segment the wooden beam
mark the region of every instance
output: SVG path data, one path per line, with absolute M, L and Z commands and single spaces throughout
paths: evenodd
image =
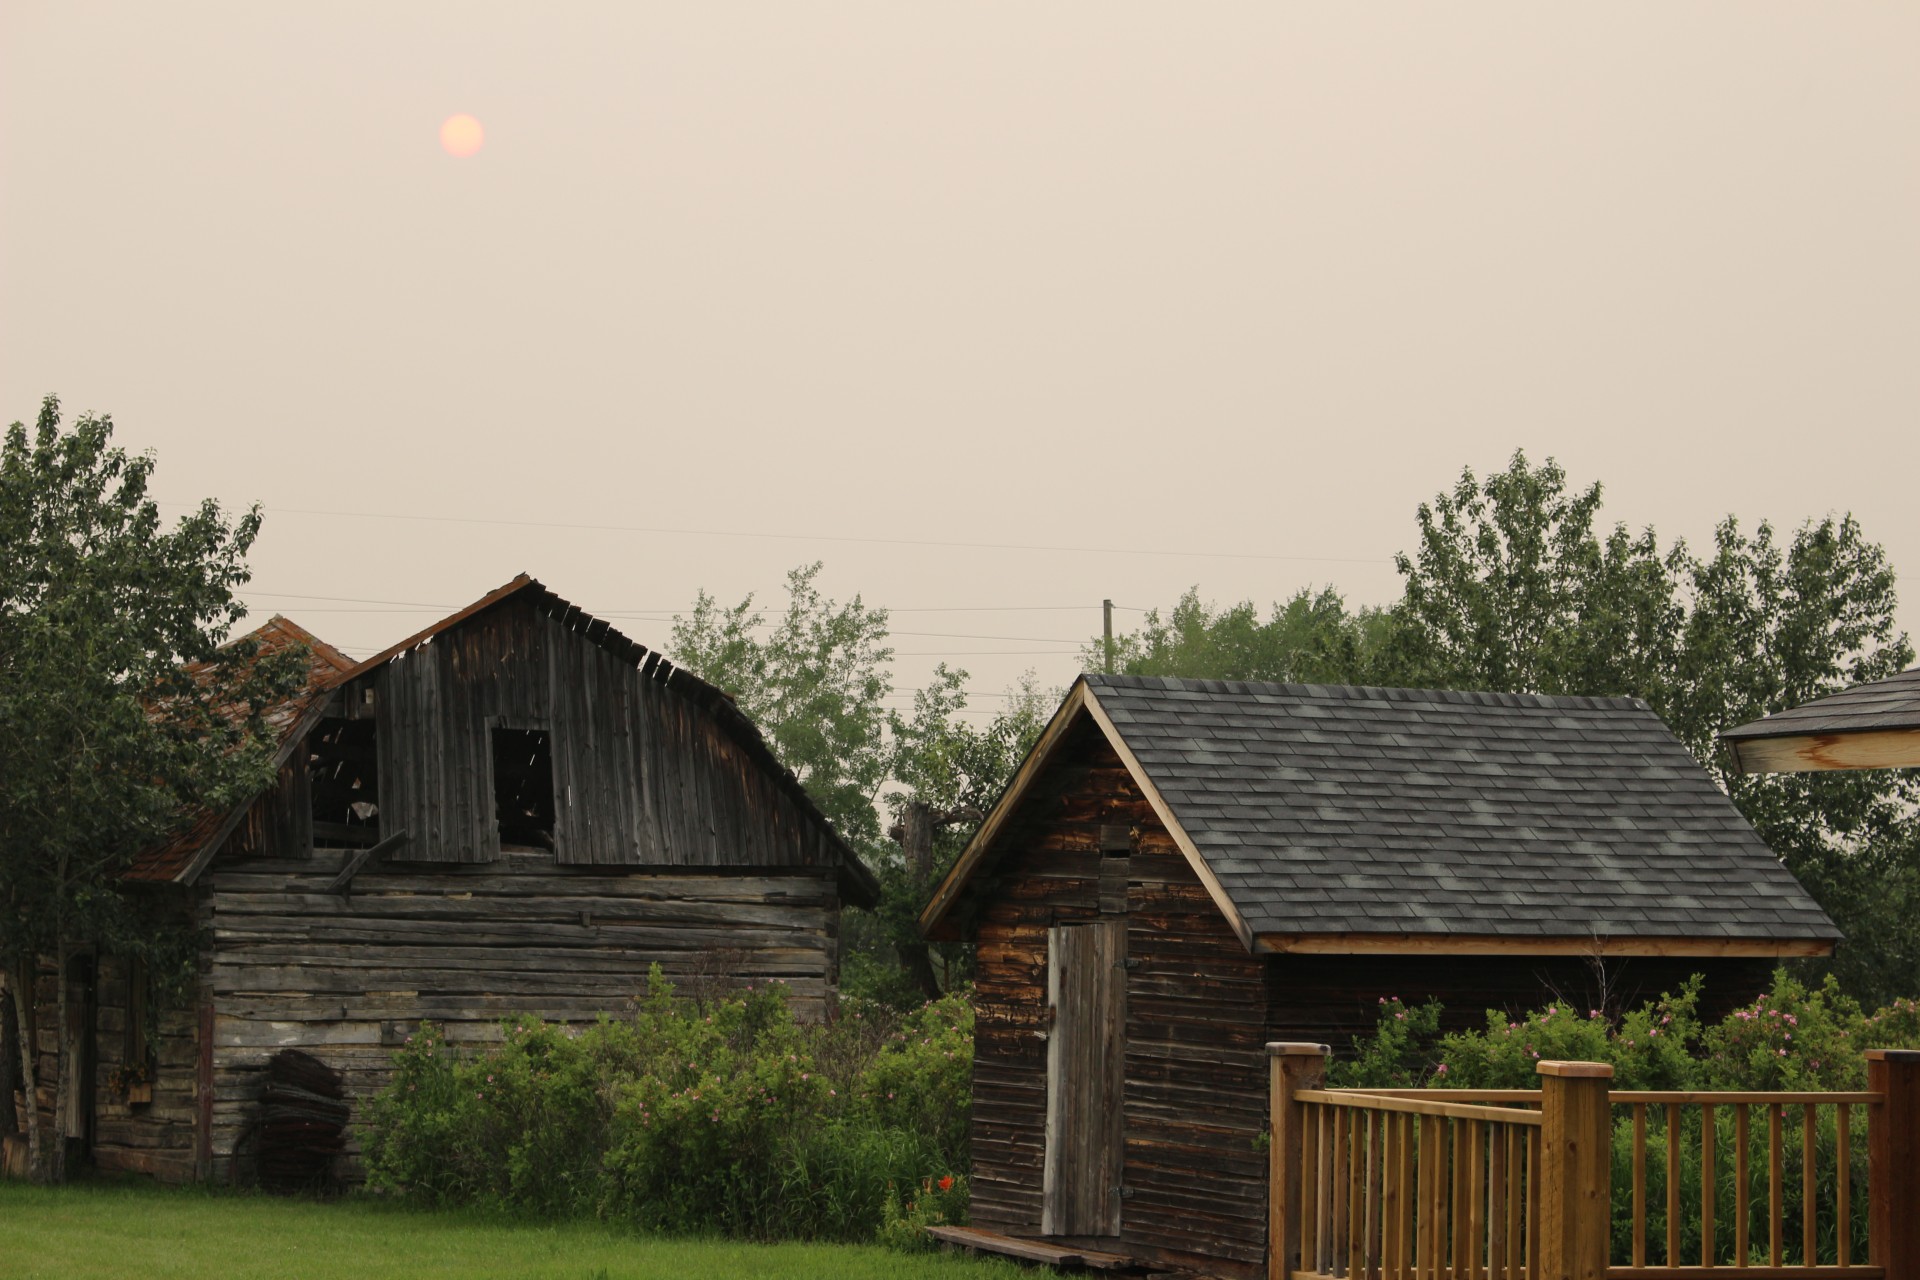
M 1248 951 L 1256 949 L 1253 932 L 1231 900 L 1189 834 L 1185 832 L 1171 809 L 1094 694 L 1089 689 L 1085 700 L 1087 709 L 1127 768 L 1133 779 L 1222 914 Z
M 1602 938 L 1370 933 L 1331 933 L 1310 935 L 1260 934 L 1254 949 L 1264 953 L 1301 954 L 1555 955 L 1645 957 L 1817 957 L 1831 955 L 1834 943 L 1817 939 L 1752 939 L 1661 937 L 1645 938 L 1619 937 Z
M 336 894 L 345 892 L 356 875 L 370 862 L 384 857 L 406 844 L 409 839 L 409 832 L 403 830 L 383 839 L 377 844 L 354 852 L 346 861 L 342 869 L 329 884 L 327 892 Z
M 1737 771 L 1743 774 L 1920 767 L 1920 729 L 1909 729 L 1726 740 Z

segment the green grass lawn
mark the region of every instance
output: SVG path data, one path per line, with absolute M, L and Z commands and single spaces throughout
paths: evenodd
M 453 1212 L 430 1213 L 360 1199 L 327 1204 L 259 1196 L 120 1184 L 86 1184 L 54 1189 L 0 1181 L 0 1274 L 11 1280 L 80 1280 L 87 1277 L 202 1277 L 321 1280 L 337 1277 L 525 1277 L 606 1280 L 629 1278 L 766 1278 L 770 1280 L 1008 1280 L 1023 1273 L 1012 1263 L 925 1254 L 907 1255 L 875 1247 L 664 1239 L 636 1236 L 596 1223 L 530 1225 Z

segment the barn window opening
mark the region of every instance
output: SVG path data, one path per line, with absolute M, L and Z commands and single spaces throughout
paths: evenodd
M 312 801 L 313 839 L 315 846 L 370 846 L 380 839 L 376 724 L 370 719 L 323 718 L 309 739 L 309 778 Z
M 555 804 L 549 733 L 544 730 L 497 728 L 492 729 L 491 745 L 495 806 L 501 845 L 550 849 L 554 847 Z

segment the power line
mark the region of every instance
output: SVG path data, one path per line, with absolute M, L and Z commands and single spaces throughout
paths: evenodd
M 1185 558 L 1369 564 L 1390 563 L 1389 558 L 1296 555 L 1258 552 L 1203 551 L 1163 548 L 1127 548 L 895 538 L 809 533 L 774 533 L 751 531 L 490 518 L 265 506 L 267 513 L 353 519 L 376 519 L 398 521 L 664 535 L 965 549 Z M 193 506 L 198 504 L 166 502 L 166 506 Z
M 249 598 L 259 596 L 281 599 L 336 602 L 371 605 L 399 606 L 399 611 L 416 610 L 455 610 L 466 606 L 412 601 L 399 601 L 254 590 L 243 590 L 241 594 Z M 1076 612 L 1099 608 L 1091 603 L 1060 606 L 931 606 L 913 607 L 875 606 L 876 611 L 883 610 L 888 613 L 947 612 Z M 692 606 L 684 606 L 678 609 L 667 607 L 644 608 L 640 607 L 595 611 L 597 616 L 673 615 Z M 747 611 L 753 616 L 784 613 L 784 609 L 764 608 Z M 1146 613 L 1145 608 L 1115 604 L 1114 608 Z

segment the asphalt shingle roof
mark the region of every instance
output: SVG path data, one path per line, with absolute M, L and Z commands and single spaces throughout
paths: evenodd
M 1883 680 L 1862 684 L 1726 731 L 1721 738 L 1735 741 L 1789 736 L 1822 735 L 1880 730 L 1920 730 L 1920 666 Z
M 1625 938 L 1833 940 L 1839 932 L 1658 717 L 1640 700 L 1097 676 L 1087 685 L 1255 934 L 1360 933 Z

